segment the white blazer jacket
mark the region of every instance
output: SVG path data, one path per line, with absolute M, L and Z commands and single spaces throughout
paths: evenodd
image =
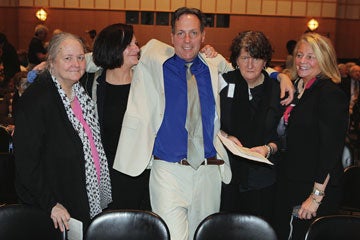
M 165 105 L 165 101 L 163 71 L 163 63 L 175 54 L 174 48 L 157 40 L 152 39 L 141 49 L 141 57 L 138 64 L 135 69 L 131 85 L 126 113 L 125 113 L 122 125 L 121 133 L 115 158 L 113 168 L 121 172 L 131 176 L 137 176 L 145 170 L 153 159 L 152 153 L 156 136 L 163 120 Z M 218 166 L 221 173 L 223 182 L 229 183 L 231 179 L 231 172 L 228 157 L 226 151 L 217 135 L 220 129 L 220 121 L 219 74 L 233 69 L 220 54 L 214 58 L 205 58 L 204 54 L 199 54 L 200 59 L 209 67 L 211 78 L 213 93 L 216 105 L 216 116 L 214 120 L 214 145 L 216 149 L 218 158 L 224 160 L 225 164 Z

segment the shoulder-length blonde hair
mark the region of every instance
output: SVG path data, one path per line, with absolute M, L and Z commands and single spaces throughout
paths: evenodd
M 339 71 L 337 65 L 337 59 L 335 51 L 331 41 L 327 38 L 319 34 L 315 33 L 304 33 L 297 42 L 296 46 L 293 52 L 294 57 L 293 58 L 294 63 L 292 71 L 293 79 L 299 78 L 298 77 L 295 64 L 296 56 L 300 43 L 307 43 L 310 45 L 319 64 L 320 69 L 323 76 L 331 79 L 335 83 L 340 83 L 341 79 Z

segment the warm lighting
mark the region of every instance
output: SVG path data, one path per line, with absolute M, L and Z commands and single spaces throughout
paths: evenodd
M 308 21 L 307 25 L 309 29 L 309 30 L 314 31 L 318 28 L 319 24 L 317 20 L 313 18 L 314 19 L 309 20 L 309 23 Z
M 47 12 L 43 9 L 42 8 L 36 12 L 36 17 L 41 21 L 45 21 L 47 18 Z

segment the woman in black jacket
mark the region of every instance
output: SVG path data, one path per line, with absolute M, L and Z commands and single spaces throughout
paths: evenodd
M 16 189 L 21 202 L 38 207 L 48 212 L 54 223 L 55 227 L 64 231 L 64 225 L 68 230 L 70 217 L 83 221 L 84 230 L 91 219 L 101 212 L 111 201 L 111 187 L 106 157 L 101 143 L 99 125 L 96 117 L 94 103 L 81 86 L 79 80 L 85 72 L 84 46 L 79 38 L 69 33 L 62 33 L 53 37 L 49 46 L 49 54 L 47 62 L 47 69 L 42 72 L 31 86 L 25 92 L 19 100 L 15 124 L 16 128 L 14 137 L 16 172 Z
M 270 78 L 264 69 L 270 63 L 273 50 L 269 41 L 262 32 L 254 31 L 245 31 L 236 36 L 232 43 L 230 60 L 235 70 L 222 75 L 227 85 L 220 93 L 221 101 L 221 128 L 231 140 L 261 154 L 276 164 L 275 154 L 278 148 L 278 137 L 276 131 L 277 125 L 282 113 L 279 96 L 280 90 L 278 82 Z M 273 207 L 276 177 L 276 166 L 255 162 L 229 153 L 233 177 L 229 185 L 223 185 L 221 204 L 221 211 L 235 211 L 260 216 L 270 221 Z
M 343 170 L 341 160 L 341 155 L 343 151 L 346 131 L 348 122 L 348 104 L 345 94 L 336 84 L 340 82 L 340 76 L 337 66 L 335 52 L 329 39 L 316 33 L 307 33 L 300 38 L 294 50 L 294 66 L 292 70 L 298 94 L 294 103 L 287 107 L 282 118 L 286 135 L 286 148 L 284 161 L 280 166 L 279 190 L 277 196 L 276 223 L 279 239 L 286 239 L 291 235 L 292 239 L 304 239 L 307 228 L 315 217 L 336 213 L 341 199 L 340 181 Z M 292 223 L 292 229 L 288 226 Z

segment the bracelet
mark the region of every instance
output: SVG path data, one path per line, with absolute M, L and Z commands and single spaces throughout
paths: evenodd
M 275 151 L 273 147 L 271 146 L 273 145 L 267 144 L 267 147 L 268 145 L 270 149 L 270 153 L 271 155 L 275 153 Z
M 319 205 L 323 202 L 320 201 L 317 201 L 315 197 L 312 197 L 313 202 Z
M 325 196 L 325 192 L 321 190 L 314 187 L 312 193 L 313 194 L 317 196 Z
M 265 157 L 266 158 L 268 159 L 270 157 L 271 153 L 271 147 L 268 145 L 264 145 L 267 149 L 267 153 Z

